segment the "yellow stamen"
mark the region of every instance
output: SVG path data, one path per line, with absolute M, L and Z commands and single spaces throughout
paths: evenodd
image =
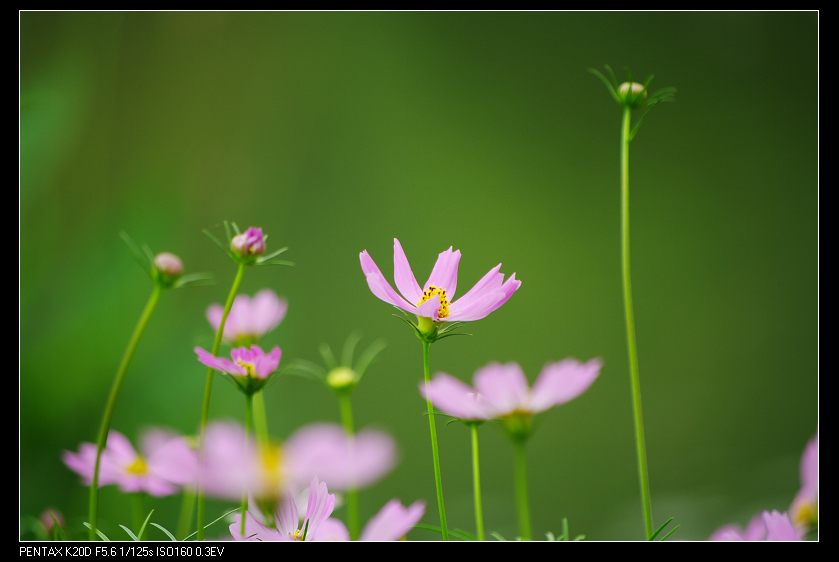
M 246 371 L 248 377 L 254 377 L 254 370 L 255 368 L 253 363 L 248 362 L 240 360 L 235 361 L 237 364 L 243 367 Z
M 147 466 L 142 457 L 138 455 L 135 460 L 131 465 L 127 466 L 125 470 L 128 474 L 140 476 L 146 474 L 147 470 Z
M 440 287 L 432 285 L 423 292 L 422 299 L 416 304 L 418 306 L 426 302 L 436 295 L 439 299 L 440 303 L 440 307 L 438 313 L 438 318 L 444 318 L 449 316 L 449 301 L 446 295 L 446 291 Z

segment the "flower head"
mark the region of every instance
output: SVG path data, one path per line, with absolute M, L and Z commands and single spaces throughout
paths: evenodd
M 182 276 L 184 267 L 182 261 L 177 255 L 167 252 L 161 252 L 154 258 L 152 271 L 155 278 L 166 287 L 171 286 Z
M 119 432 L 113 430 L 109 433 L 106 447 L 102 452 L 100 461 L 99 486 L 115 484 L 124 492 L 133 492 L 144 491 L 155 496 L 166 496 L 175 493 L 179 486 L 193 483 L 196 477 L 197 455 L 184 438 L 156 430 L 145 435 L 141 447 L 143 454 L 138 454 L 127 438 Z M 83 477 L 84 484 L 88 486 L 92 483 L 97 451 L 96 445 L 92 443 L 81 443 L 78 454 L 66 450 L 62 458 L 65 464 Z
M 265 334 L 278 326 L 286 314 L 288 307 L 288 301 L 278 298 L 275 292 L 270 289 L 263 289 L 251 297 L 244 295 L 237 295 L 226 320 L 222 339 L 227 343 L 239 346 L 245 346 L 255 343 Z M 212 304 L 207 309 L 206 316 L 213 329 L 217 331 L 223 315 L 224 307 L 219 304 Z
M 247 394 L 251 394 L 259 390 L 267 381 L 270 376 L 278 367 L 281 355 L 281 349 L 276 345 L 268 355 L 257 344 L 249 347 L 234 348 L 231 352 L 232 361 L 224 358 L 214 356 L 200 347 L 194 348 L 200 362 L 207 366 L 231 375 L 241 390 Z
M 261 228 L 251 227 L 244 232 L 236 235 L 232 237 L 230 245 L 231 250 L 240 257 L 245 258 L 256 256 L 263 254 L 266 248 L 263 233 Z
M 289 479 L 293 482 L 306 482 L 316 475 L 324 480 L 334 490 L 362 489 L 374 483 L 390 472 L 396 463 L 396 448 L 394 440 L 388 435 L 382 432 L 370 429 L 360 431 L 350 438 L 338 424 L 320 423 L 306 426 L 293 433 L 284 444 L 285 454 L 289 460 Z
M 489 271 L 477 284 L 458 300 L 454 300 L 457 287 L 457 271 L 461 255 L 460 251 L 447 250 L 441 253 L 425 285 L 420 287 L 415 278 L 399 241 L 394 238 L 394 280 L 402 296 L 397 294 L 382 274 L 366 250 L 360 253 L 361 266 L 371 290 L 378 298 L 418 317 L 419 324 L 417 328 L 425 335 L 431 334 L 437 323 L 468 321 L 481 319 L 501 307 L 521 285 L 514 272 L 505 283 L 503 274 L 499 272 L 501 264 Z
M 478 370 L 474 376 L 474 389 L 448 374 L 440 373 L 426 385 L 420 382 L 420 392 L 436 407 L 445 413 L 464 420 L 485 420 L 498 419 L 503 420 L 512 437 L 525 438 L 530 435 L 530 418 L 535 414 L 572 400 L 587 390 L 597 377 L 602 364 L 598 358 L 582 364 L 572 358 L 545 366 L 531 389 L 520 366 L 516 363 L 492 363 Z
M 790 508 L 790 517 L 797 530 L 803 535 L 818 521 L 818 434 L 807 443 L 801 459 L 800 470 L 801 488 L 795 497 Z
M 288 492 L 283 504 L 274 514 L 276 529 L 271 529 L 260 523 L 252 516 L 246 518 L 244 537 L 241 533 L 241 514 L 236 514 L 235 523 L 230 525 L 231 533 L 235 540 L 276 541 L 294 540 L 307 541 L 317 540 L 318 527 L 328 519 L 334 509 L 336 499 L 334 494 L 329 494 L 326 483 L 320 481 L 315 476 L 310 483 L 308 500 L 305 517 L 301 525 L 298 510 L 292 494 Z
M 709 540 L 714 541 L 797 541 L 802 540 L 796 531 L 787 513 L 782 513 L 774 511 L 764 511 L 752 518 L 746 530 L 742 531 L 737 525 L 727 525 L 714 532 Z

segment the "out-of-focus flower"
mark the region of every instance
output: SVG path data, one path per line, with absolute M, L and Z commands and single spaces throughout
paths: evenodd
M 281 349 L 276 345 L 268 355 L 257 345 L 252 345 L 249 349 L 244 347 L 234 348 L 231 352 L 232 361 L 227 359 L 215 356 L 200 347 L 194 348 L 200 362 L 207 366 L 231 375 L 241 390 L 247 394 L 251 394 L 261 389 L 271 375 L 278 367 L 281 355 Z
M 774 511 L 764 511 L 752 518 L 746 530 L 742 531 L 737 525 L 727 525 L 719 529 L 712 534 L 709 540 L 714 541 L 797 541 L 802 540 L 792 523 L 787 513 L 782 513 Z
M 371 290 L 376 297 L 418 317 L 417 330 L 426 335 L 432 334 L 438 323 L 468 321 L 481 319 L 501 307 L 521 285 L 521 281 L 515 279 L 515 272 L 505 282 L 503 274 L 499 272 L 501 264 L 491 270 L 459 300 L 454 301 L 457 284 L 457 271 L 461 255 L 460 250 L 452 252 L 452 247 L 441 253 L 425 285 L 421 288 L 418 284 L 399 241 L 394 238 L 394 280 L 402 296 L 397 294 L 382 274 L 365 249 L 360 254 L 361 267 Z
M 252 298 L 246 295 L 237 295 L 226 320 L 222 338 L 224 342 L 238 347 L 250 345 L 257 342 L 261 337 L 278 326 L 286 314 L 288 307 L 288 301 L 278 298 L 275 292 L 270 289 L 264 289 L 255 294 Z M 208 307 L 206 314 L 207 319 L 214 330 L 218 330 L 223 315 L 224 307 L 219 304 L 213 304 Z
M 137 453 L 127 438 L 119 432 L 112 430 L 109 434 L 106 447 L 102 452 L 100 463 L 99 486 L 115 484 L 124 492 L 135 492 L 144 491 L 154 496 L 164 496 L 174 494 L 179 486 L 192 484 L 195 480 L 197 467 L 197 455 L 184 437 L 163 433 L 158 430 L 145 436 L 141 445 L 142 455 Z M 81 443 L 78 454 L 65 450 L 62 459 L 67 466 L 82 476 L 85 484 L 89 486 L 92 482 L 96 458 L 96 445 L 91 443 Z
M 309 497 L 305 517 L 301 525 L 297 507 L 292 494 L 288 492 L 280 509 L 274 512 L 276 529 L 271 529 L 260 523 L 249 513 L 250 517 L 246 517 L 244 536 L 241 532 L 241 514 L 235 515 L 235 522 L 230 525 L 230 531 L 235 540 L 264 541 L 278 541 L 293 540 L 310 541 L 317 540 L 319 526 L 327 520 L 334 509 L 336 499 L 334 494 L 329 494 L 326 483 L 320 481 L 315 476 L 311 482 L 309 489 Z
M 236 254 L 245 258 L 262 254 L 266 248 L 263 233 L 261 228 L 251 227 L 244 232 L 236 235 L 232 237 L 230 246 L 232 251 Z
M 801 487 L 796 495 L 790 508 L 790 518 L 798 531 L 803 537 L 818 521 L 818 434 L 807 443 L 801 459 L 800 468 Z
M 182 276 L 183 272 L 183 264 L 181 260 L 177 255 L 167 252 L 158 253 L 154 259 L 153 266 L 153 270 L 154 274 L 164 286 L 170 286 Z
M 350 438 L 338 424 L 319 423 L 305 426 L 292 434 L 284 444 L 284 451 L 288 461 L 289 478 L 292 484 L 307 482 L 315 475 L 329 483 L 330 488 L 334 490 L 345 490 L 365 488 L 379 480 L 393 468 L 396 462 L 396 448 L 394 440 L 388 434 L 372 429 L 364 429 Z
M 392 499 L 372 518 L 368 522 L 361 533 L 360 540 L 365 541 L 393 541 L 404 537 L 420 520 L 424 514 L 425 508 L 425 503 L 420 500 L 405 508 L 398 499 Z
M 61 512 L 54 508 L 47 508 L 39 515 L 39 521 L 49 535 L 52 535 L 55 528 L 56 522 L 60 528 L 65 528 L 65 520 Z
M 572 400 L 587 390 L 597 377 L 603 363 L 597 358 L 582 364 L 572 358 L 545 365 L 531 389 L 521 367 L 516 363 L 492 363 L 478 370 L 474 376 L 474 389 L 450 375 L 439 373 L 427 385 L 420 383 L 420 392 L 437 408 L 449 415 L 466 420 L 480 420 L 501 419 L 514 438 L 527 438 L 531 430 L 531 416 Z

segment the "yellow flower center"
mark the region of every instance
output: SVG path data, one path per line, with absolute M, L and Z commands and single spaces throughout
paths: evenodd
M 138 455 L 132 464 L 126 467 L 125 471 L 129 474 L 139 476 L 143 475 L 147 473 L 147 466 L 143 458 Z
M 806 502 L 798 506 L 796 513 L 793 514 L 793 522 L 801 526 L 809 526 L 814 521 L 816 514 L 816 506 L 811 502 Z
M 423 292 L 423 298 L 416 304 L 418 306 L 428 301 L 436 295 L 439 298 L 440 306 L 438 314 L 438 318 L 444 318 L 449 316 L 449 301 L 446 295 L 445 289 L 432 285 Z
M 284 479 L 283 466 L 283 456 L 281 448 L 275 445 L 260 445 L 259 450 L 260 466 L 265 489 L 268 494 L 274 494 L 277 490 L 281 489 Z
M 246 376 L 253 378 L 254 376 L 254 370 L 255 368 L 253 363 L 247 362 L 240 359 L 235 362 L 246 370 Z

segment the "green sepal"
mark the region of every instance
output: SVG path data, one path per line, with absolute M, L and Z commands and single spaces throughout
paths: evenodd
M 241 510 L 242 508 L 238 507 L 232 509 L 221 516 L 215 520 L 208 524 L 203 527 L 204 530 L 208 529 L 211 526 L 219 521 L 223 520 L 231 514 Z M 197 530 L 186 537 L 183 541 L 187 541 L 197 535 Z
M 174 289 L 204 286 L 215 285 L 215 280 L 212 273 L 199 272 L 185 275 L 183 275 L 177 280 L 173 286 Z
M 154 526 L 162 531 L 168 536 L 171 541 L 173 541 L 177 542 L 177 540 L 174 535 L 165 528 L 157 523 L 151 522 L 150 525 Z
M 673 521 L 674 517 L 672 517 L 666 521 L 649 537 L 648 541 L 654 541 L 658 535 L 669 523 Z M 678 526 L 672 530 L 660 540 L 663 540 L 673 532 Z
M 143 252 L 140 249 L 134 242 L 126 232 L 122 231 L 119 235 L 130 249 L 136 260 L 147 274 L 151 277 L 153 276 L 154 258 L 149 259 L 147 255 Z

